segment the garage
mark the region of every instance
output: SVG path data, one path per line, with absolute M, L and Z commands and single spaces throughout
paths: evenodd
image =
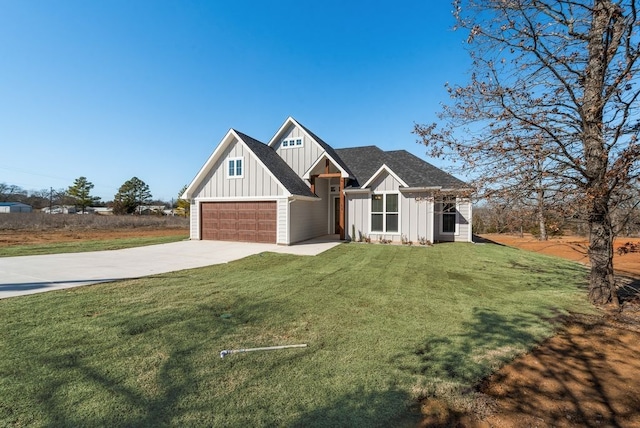
M 251 202 L 201 202 L 201 239 L 206 240 L 239 241 L 247 242 L 276 243 L 277 216 L 276 201 L 253 201 Z

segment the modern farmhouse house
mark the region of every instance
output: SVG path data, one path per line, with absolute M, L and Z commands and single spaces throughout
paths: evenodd
M 190 238 L 198 240 L 202 239 L 290 244 L 325 235 L 337 234 L 342 239 L 358 240 L 363 239 L 400 241 L 453 241 L 472 242 L 472 206 L 468 196 L 469 188 L 464 182 L 405 151 L 384 151 L 375 146 L 335 149 L 290 116 L 267 145 L 234 129 L 230 129 L 185 191 L 183 198 L 191 202 Z

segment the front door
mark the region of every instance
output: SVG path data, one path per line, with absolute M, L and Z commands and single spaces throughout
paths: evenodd
M 334 198 L 334 231 L 335 235 L 340 233 L 339 227 L 340 223 L 340 199 L 341 198 L 338 197 Z

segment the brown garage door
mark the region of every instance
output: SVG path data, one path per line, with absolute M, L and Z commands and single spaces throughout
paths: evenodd
M 276 202 L 259 201 L 257 202 L 207 202 L 201 204 L 201 239 L 206 240 L 241 241 L 249 242 L 276 243 Z

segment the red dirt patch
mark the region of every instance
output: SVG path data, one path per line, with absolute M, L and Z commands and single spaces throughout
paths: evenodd
M 500 244 L 564 258 L 588 265 L 589 261 L 587 251 L 589 243 L 587 238 L 583 237 L 571 236 L 552 238 L 547 241 L 542 242 L 527 234 L 522 237 L 512 235 L 492 234 L 486 234 L 481 237 Z M 640 253 L 635 253 L 619 254 L 616 250 L 628 243 L 640 245 L 640 238 L 616 238 L 614 242 L 614 267 L 617 273 L 631 276 L 640 279 Z
M 625 303 L 621 311 L 603 312 L 597 316 L 576 315 L 566 320 L 558 334 L 541 344 L 531 352 L 520 357 L 491 376 L 478 386 L 478 414 L 459 415 L 452 411 L 439 414 L 439 418 L 428 417 L 421 426 L 504 427 L 640 427 L 640 311 L 640 299 L 636 296 Z M 483 235 L 484 238 L 500 244 L 560 257 L 588 264 L 586 251 L 588 244 L 586 238 L 574 237 L 554 238 L 546 242 L 536 241 L 532 236 Z M 614 256 L 614 266 L 617 274 L 626 276 L 626 283 L 632 282 L 637 286 L 640 279 L 640 252 Z M 640 239 L 623 239 L 616 240 L 614 250 L 628 242 L 640 243 Z

